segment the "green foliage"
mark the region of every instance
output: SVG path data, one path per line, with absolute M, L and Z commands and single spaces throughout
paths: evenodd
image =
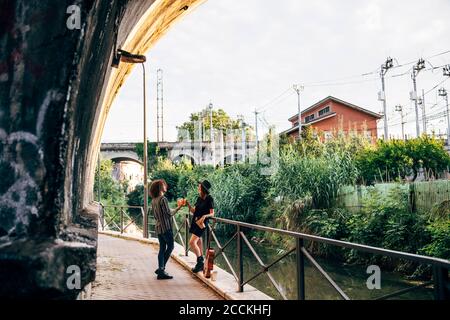
M 256 223 L 258 218 L 259 212 L 264 203 L 263 199 L 268 185 L 266 176 L 260 174 L 260 168 L 258 165 L 246 164 L 237 164 L 223 169 L 219 169 L 209 177 L 213 186 L 212 195 L 214 197 L 217 213 L 218 215 L 223 218 L 252 223 Z M 223 231 L 231 232 L 229 228 Z M 222 224 L 220 227 L 224 227 Z
M 424 216 L 415 212 L 411 212 L 409 204 L 408 191 L 398 187 L 391 190 L 387 196 L 383 196 L 379 191 L 374 188 L 369 193 L 365 200 L 363 208 L 360 213 L 352 215 L 348 221 L 349 241 L 377 247 L 412 253 L 417 253 L 422 246 L 429 240 L 425 229 L 426 221 Z M 354 261 L 368 260 L 373 263 L 381 263 L 385 265 L 394 265 L 393 261 L 385 257 L 380 257 L 361 253 L 353 250 L 347 259 Z M 405 270 L 411 268 L 413 265 L 404 261 L 400 262 L 395 263 L 396 270 Z
M 354 183 L 357 176 L 357 171 L 350 154 L 345 152 L 337 153 L 330 152 L 325 148 L 314 156 L 307 154 L 301 156 L 292 148 L 285 148 L 280 157 L 279 171 L 273 175 L 271 180 L 270 197 L 274 198 L 279 197 L 284 200 L 294 201 L 308 196 L 312 196 L 313 207 L 317 209 L 321 209 L 333 207 L 336 198 L 339 190 L 343 186 Z
M 432 176 L 436 177 L 450 166 L 450 157 L 444 148 L 443 142 L 433 137 L 424 136 L 406 141 L 400 140 L 388 140 L 390 141 L 379 140 L 375 146 L 368 146 L 364 148 L 357 153 L 356 160 L 357 166 L 360 171 L 360 182 L 367 184 L 372 184 L 378 181 L 404 180 L 409 175 L 414 175 L 413 180 L 417 177 L 418 172 L 422 168 L 427 172 L 427 176 Z
M 163 159 L 167 158 L 167 150 L 158 148 L 158 143 L 154 142 L 148 142 L 147 145 L 148 163 L 148 167 L 150 168 L 154 166 L 159 160 L 159 159 Z M 143 151 L 144 147 L 144 143 L 136 143 L 135 148 L 135 150 L 140 160 L 143 161 L 143 157 L 144 153 Z
M 127 194 L 127 205 L 129 206 L 133 206 L 142 207 L 144 202 L 144 186 L 142 185 L 137 185 L 135 189 L 131 192 Z M 133 209 L 131 208 L 128 210 L 130 215 L 136 222 L 138 226 L 142 226 L 142 214 L 140 209 Z M 148 198 L 148 202 L 150 205 L 151 201 L 150 197 L 148 197 Z
M 111 177 L 114 165 L 111 160 L 103 160 L 100 164 L 100 188 L 101 202 L 105 205 L 125 205 L 126 184 L 122 184 Z M 99 169 L 97 166 L 96 171 L 96 178 L 94 184 L 94 192 L 96 196 L 98 194 L 99 182 Z
M 439 220 L 434 222 L 427 226 L 427 230 L 430 234 L 431 238 L 431 242 L 423 247 L 420 251 L 420 253 L 430 256 L 450 260 L 450 217 L 445 220 Z
M 103 160 L 100 164 L 100 169 L 97 165 L 96 172 L 96 178 L 94 184 L 94 194 L 97 195 L 100 186 L 100 198 L 102 204 L 106 206 L 114 205 L 115 206 L 122 206 L 126 204 L 126 197 L 127 183 L 121 183 L 112 178 L 112 174 L 114 163 L 110 160 Z M 119 225 L 120 221 L 119 210 L 112 208 L 107 208 L 111 220 Z M 100 185 L 99 183 L 99 176 L 100 178 Z
M 189 132 L 190 139 L 195 139 L 194 135 L 195 127 L 194 122 L 202 121 L 206 130 L 210 130 L 210 111 L 206 109 L 202 111 L 197 113 L 192 113 L 189 120 L 176 128 L 180 131 L 185 131 Z M 237 119 L 232 119 L 222 108 L 217 110 L 213 110 L 212 119 L 214 129 L 219 129 L 224 130 L 225 135 L 227 129 L 240 129 L 240 121 Z M 184 137 L 179 136 L 179 139 L 184 138 Z

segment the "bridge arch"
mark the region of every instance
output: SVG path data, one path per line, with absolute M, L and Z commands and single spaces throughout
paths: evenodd
M 170 159 L 175 163 L 179 163 L 186 159 L 193 165 L 197 165 L 198 163 L 193 156 L 186 154 L 179 154 L 172 158 Z
M 65 273 L 52 273 L 47 270 L 63 270 L 65 266 L 73 265 L 88 266 L 82 273 L 82 287 L 93 280 L 95 271 L 98 207 L 93 201 L 93 185 L 101 138 L 108 113 L 115 96 L 134 66 L 122 63 L 118 69 L 111 69 L 114 50 L 118 48 L 143 55 L 156 43 L 174 22 L 194 9 L 203 0 L 116 0 L 106 1 L 76 0 L 76 5 L 80 8 L 81 26 L 73 28 L 68 25 L 67 1 L 16 0 L 0 2 L 0 11 L 3 15 L 0 31 L 0 61 L 6 62 L 6 68 L 1 68 L 0 113 L 0 173 L 4 179 L 0 186 L 0 210 L 2 217 L 0 228 L 0 245 L 4 254 L 0 259 L 3 274 L 0 295 L 17 296 L 38 295 L 42 297 L 75 297 L 80 291 L 67 289 Z M 24 240 L 29 244 L 26 248 L 20 247 Z M 22 283 L 33 284 L 23 287 Z

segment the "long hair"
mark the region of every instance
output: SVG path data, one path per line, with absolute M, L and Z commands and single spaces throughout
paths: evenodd
M 167 186 L 167 184 L 165 180 L 161 179 L 157 180 L 154 180 L 151 184 L 149 190 L 150 195 L 152 199 L 158 198 L 160 196 L 164 186 Z

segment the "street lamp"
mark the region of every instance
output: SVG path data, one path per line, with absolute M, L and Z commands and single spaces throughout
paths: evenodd
M 114 54 L 112 65 L 112 67 L 116 68 L 119 66 L 120 62 L 134 64 L 141 64 L 143 71 L 143 132 L 144 146 L 143 151 L 144 173 L 144 205 L 143 228 L 143 234 L 144 238 L 148 238 L 148 171 L 148 167 L 147 140 L 147 116 L 146 93 L 146 71 L 145 67 L 146 57 L 143 55 L 133 54 L 123 50 L 119 49 Z
M 405 125 L 404 118 L 403 107 L 402 105 L 399 105 L 395 106 L 395 111 L 400 112 L 401 118 L 402 134 L 402 139 L 405 140 L 405 136 L 404 125 Z
M 210 102 L 208 107 L 210 112 L 210 141 L 211 153 L 212 163 L 215 168 L 215 161 L 216 163 L 215 154 L 215 147 L 213 123 L 213 104 Z
M 304 87 L 296 84 L 297 85 L 293 85 L 293 88 L 296 92 L 298 96 L 298 127 L 299 125 L 298 132 L 299 136 L 298 138 L 300 142 L 301 140 L 302 127 L 301 114 L 300 96 L 300 92 L 304 90 Z

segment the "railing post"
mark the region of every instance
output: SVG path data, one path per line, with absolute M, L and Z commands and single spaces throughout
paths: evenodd
M 143 237 L 144 239 L 148 239 L 149 237 L 149 226 L 148 212 L 145 212 L 145 209 L 141 207 L 141 211 L 143 215 Z
M 304 255 L 301 249 L 303 248 L 304 244 L 303 239 L 300 238 L 296 238 L 296 256 L 297 278 L 297 299 L 300 300 L 305 300 L 305 285 L 304 264 Z
M 189 248 L 189 213 L 187 213 L 185 219 L 185 250 L 185 254 L 186 258 L 188 256 Z
M 124 221 L 123 210 L 121 207 L 120 212 L 120 221 L 121 225 L 120 229 L 120 233 L 123 234 L 124 228 Z
M 442 267 L 438 266 L 433 266 L 433 270 L 434 290 L 435 300 L 445 300 L 450 299 L 450 295 L 448 285 L 449 287 L 448 270 Z
M 237 250 L 238 270 L 238 292 L 244 292 L 244 284 L 243 286 L 244 280 L 243 259 L 243 240 L 241 234 L 241 229 L 239 225 L 237 227 Z
M 105 209 L 104 205 L 100 203 L 101 209 L 100 213 L 101 215 L 100 219 L 101 221 L 102 231 L 104 231 L 105 227 L 105 212 L 104 214 Z

